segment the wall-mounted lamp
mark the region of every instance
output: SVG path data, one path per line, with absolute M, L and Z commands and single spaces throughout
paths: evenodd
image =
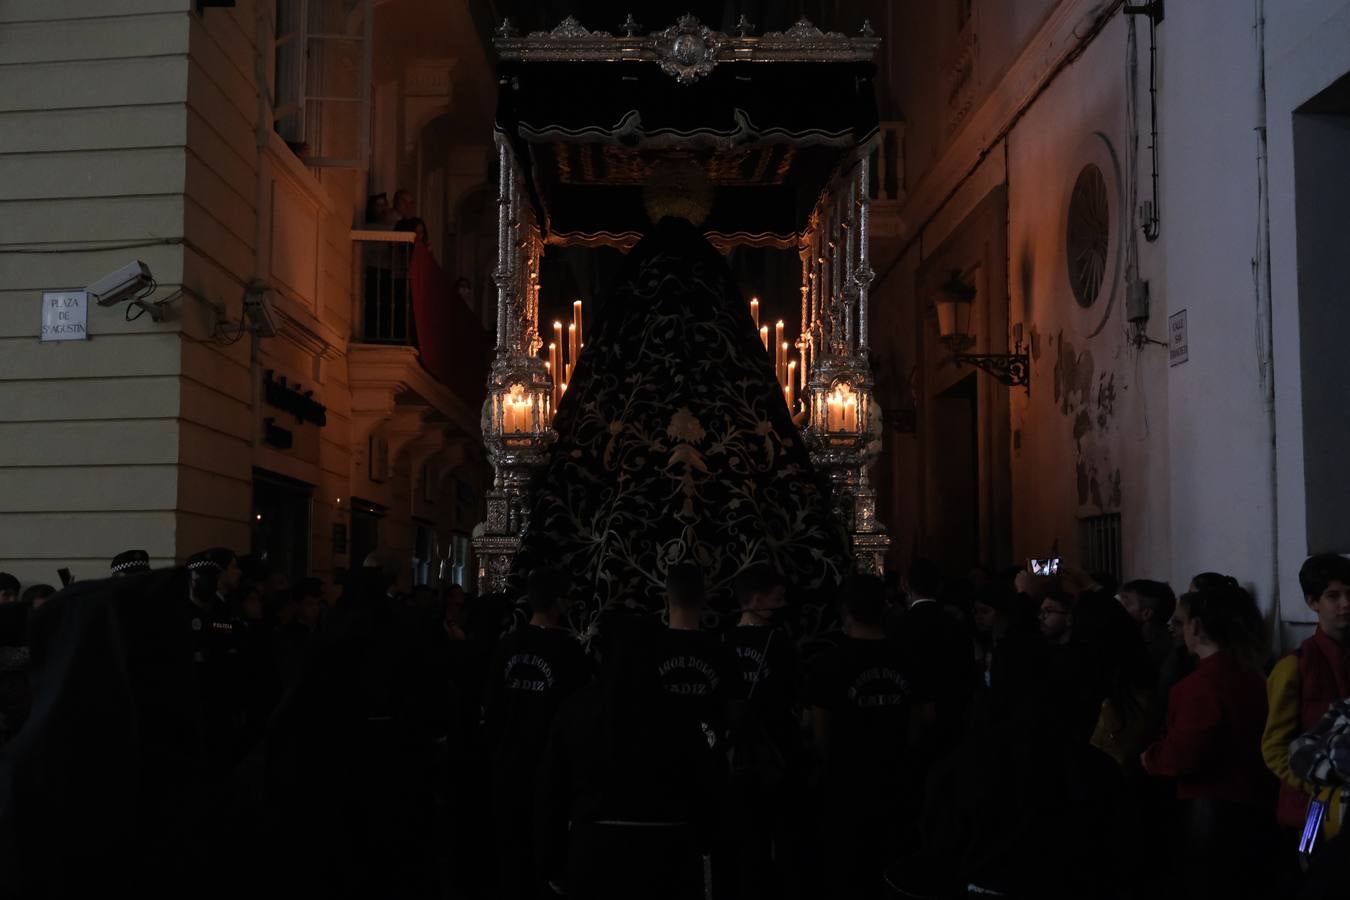
M 1018 339 L 1012 354 L 968 354 L 961 352 L 975 343 L 971 327 L 972 313 L 977 291 L 975 286 L 962 282 L 959 271 L 953 271 L 948 280 L 940 287 L 934 300 L 940 338 L 952 349 L 954 361 L 959 365 L 970 364 L 986 372 L 1004 385 L 1029 387 L 1029 358 Z

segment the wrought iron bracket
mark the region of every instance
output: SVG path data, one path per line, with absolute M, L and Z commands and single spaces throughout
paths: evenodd
M 959 365 L 969 364 L 984 371 L 1006 386 L 1021 386 L 1029 390 L 1030 376 L 1029 355 L 1023 351 L 1009 354 L 969 354 L 955 353 L 953 359 Z

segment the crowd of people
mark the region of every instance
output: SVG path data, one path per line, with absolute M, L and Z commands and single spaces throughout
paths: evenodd
M 739 615 L 729 622 L 710 613 L 703 572 L 687 564 L 667 572 L 665 610 L 615 604 L 575 627 L 578 585 L 551 567 L 529 572 L 521 601 L 422 586 L 398 592 L 399 570 L 377 555 L 332 587 L 312 578 L 293 584 L 260 562 L 217 548 L 193 556 L 184 567 L 151 571 L 147 554 L 131 550 L 113 560 L 109 579 L 55 588 L 0 578 L 0 896 L 59 897 L 115 882 L 149 896 L 171 892 L 475 898 L 761 897 L 1274 898 L 1350 897 L 1350 844 L 1339 834 L 1350 781 L 1350 559 L 1315 555 L 1302 568 L 1299 587 L 1319 626 L 1294 653 L 1273 660 L 1267 626 L 1250 594 L 1228 575 L 1198 574 L 1179 598 L 1166 583 L 1081 574 L 975 573 L 958 581 L 920 559 L 899 579 L 849 576 L 828 603 L 838 627 L 807 634 L 797 591 L 768 566 L 748 566 L 733 583 Z

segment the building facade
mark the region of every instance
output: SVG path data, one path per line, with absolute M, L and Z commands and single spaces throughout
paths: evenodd
M 888 500 L 882 509 L 901 559 L 928 553 L 954 566 L 1019 564 L 1046 555 L 1128 577 L 1161 578 L 1182 589 L 1200 571 L 1230 572 L 1251 587 L 1270 617 L 1297 631 L 1310 619 L 1298 591 L 1297 569 L 1311 552 L 1350 552 L 1350 534 L 1336 513 L 1350 497 L 1344 468 L 1333 463 L 1347 419 L 1330 398 L 1344 395 L 1347 379 L 1332 343 L 1345 306 L 1333 302 L 1332 269 L 1350 247 L 1343 202 L 1350 178 L 1332 159 L 1345 159 L 1350 65 L 1350 2 L 1155 3 L 951 0 L 941 3 L 872 5 L 873 21 L 890 49 L 881 74 L 892 91 L 885 114 L 904 123 L 897 237 L 874 250 L 873 318 L 890 336 L 877 353 L 892 419 L 881 474 Z M 975 292 L 969 354 L 1028 353 L 1029 387 L 1008 387 L 970 365 L 957 366 L 940 334 L 933 304 L 953 276 Z
M 431 12 L 406 2 L 244 0 L 224 6 L 185 0 L 6 0 L 0 9 L 0 347 L 0 566 L 27 583 L 55 581 L 62 566 L 78 579 L 103 576 L 112 554 L 142 546 L 159 566 L 213 544 L 259 554 L 287 574 L 330 576 L 379 548 L 401 556 L 406 579 L 427 577 L 444 562 L 454 578 L 473 570 L 467 556 L 471 527 L 480 520 L 487 473 L 478 436 L 481 396 L 436 378 L 421 364 L 411 335 L 407 294 L 410 236 L 366 220 L 369 194 L 408 189 L 447 277 L 483 287 L 489 276 L 475 251 L 489 169 L 492 72 L 464 12 L 451 3 Z M 76 291 L 139 259 L 154 278 L 137 302 L 87 306 L 84 340 L 42 341 L 43 294 Z

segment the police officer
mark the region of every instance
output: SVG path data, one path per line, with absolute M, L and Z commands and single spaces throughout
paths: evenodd
M 241 573 L 234 552 L 224 548 L 215 548 L 198 552 L 189 559 L 186 566 L 190 576 L 187 610 L 193 661 L 202 705 L 205 760 L 215 776 L 223 778 L 248 748 L 242 747 L 244 707 L 240 695 L 240 654 L 241 630 L 231 614 L 224 595 L 239 584 Z
M 150 571 L 149 556 L 146 550 L 138 549 L 131 549 L 122 552 L 113 557 L 110 563 L 110 577 L 123 577 Z

